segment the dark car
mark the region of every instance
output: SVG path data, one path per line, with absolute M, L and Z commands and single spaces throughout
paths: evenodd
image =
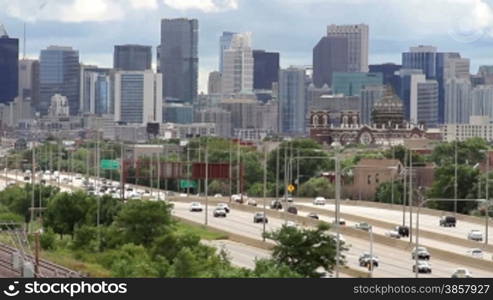
M 30 177 L 29 176 L 25 176 L 24 179 L 24 181 L 30 181 Z
M 407 226 L 396 226 L 395 229 L 395 231 L 397 231 L 401 237 L 408 237 L 409 235 L 409 227 Z
M 319 220 L 319 216 L 315 213 L 310 213 L 309 212 L 308 217 L 314 219 Z
M 292 206 L 291 206 L 287 208 L 287 212 L 293 214 L 297 215 L 298 213 L 298 211 L 296 207 Z
M 456 218 L 453 216 L 442 216 L 440 219 L 439 224 L 440 226 L 447 227 L 456 227 Z
M 283 207 L 281 202 L 277 200 L 273 200 L 270 205 L 270 208 L 273 209 L 281 210 Z
M 261 212 L 257 212 L 254 216 L 253 219 L 254 223 L 260 223 L 265 222 L 263 223 L 268 223 L 268 218 L 264 215 L 265 214 Z

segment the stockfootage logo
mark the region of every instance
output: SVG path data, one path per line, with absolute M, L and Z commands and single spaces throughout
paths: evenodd
M 21 292 L 18 290 L 16 290 L 16 285 L 20 283 L 18 281 L 14 281 L 14 284 L 10 284 L 7 289 L 2 292 L 7 296 L 12 297 L 16 296 Z

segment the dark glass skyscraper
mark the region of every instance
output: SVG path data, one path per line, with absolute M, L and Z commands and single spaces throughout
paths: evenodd
M 275 52 L 267 52 L 264 50 L 253 50 L 254 66 L 254 81 L 253 86 L 254 90 L 271 90 L 273 82 L 278 82 L 279 78 L 279 53 Z
M 10 38 L 7 33 L 2 24 L 0 24 L 0 103 L 7 103 L 13 101 L 18 94 L 18 62 L 19 40 L 14 38 Z
M 313 82 L 316 87 L 320 88 L 326 84 L 330 87 L 332 84 L 332 76 L 334 72 L 347 72 L 349 67 L 348 54 L 348 39 L 345 37 L 323 37 L 313 49 Z
M 396 75 L 396 72 L 400 70 L 402 66 L 392 63 L 386 63 L 382 64 L 378 64 L 370 65 L 369 67 L 370 73 L 381 73 L 383 77 L 383 84 L 392 86 L 393 90 L 397 93 L 399 89 L 399 82 L 400 78 L 399 75 Z
M 60 94 L 68 98 L 69 106 L 71 115 L 76 115 L 79 111 L 79 106 L 80 102 L 79 95 L 79 54 L 77 50 L 73 50 L 71 47 L 49 46 L 46 50 L 42 50 L 40 56 L 40 102 L 37 109 L 42 115 L 47 114 L 51 101 L 51 97 L 55 94 Z
M 195 103 L 197 99 L 198 83 L 198 21 L 194 19 L 178 18 L 180 19 L 163 19 L 161 25 L 160 69 L 163 76 L 163 97 L 170 100 L 191 103 Z
M 152 46 L 136 45 L 116 45 L 114 49 L 114 68 L 126 71 L 142 71 L 146 70 L 151 69 L 152 61 Z

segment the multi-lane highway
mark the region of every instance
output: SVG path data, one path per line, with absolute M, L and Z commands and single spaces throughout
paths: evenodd
M 468 246 L 458 245 L 447 241 L 447 236 L 464 239 L 470 229 L 481 229 L 481 225 L 477 223 L 459 221 L 457 228 L 443 228 L 438 226 L 438 217 L 422 213 L 420 217 L 421 229 L 436 233 L 445 239 L 435 239 L 423 236 L 420 240 L 422 245 L 436 248 L 462 255 L 467 256 Z M 412 267 L 415 263 L 411 258 L 411 244 L 408 249 L 398 248 L 376 242 L 373 247 L 375 255 L 379 256 L 380 266 L 374 270 L 374 277 L 413 277 Z M 252 239 L 262 240 L 262 224 L 253 224 L 253 212 L 233 209 L 227 218 L 216 219 L 212 215 L 214 205 L 212 201 L 209 207 L 208 226 Z M 353 220 L 348 222 L 347 226 L 352 226 L 359 218 L 379 220 L 397 225 L 402 222 L 402 211 L 388 209 L 349 205 L 342 204 L 341 209 L 341 214 L 350 215 Z M 255 258 L 268 256 L 268 251 L 227 242 L 226 247 L 230 252 L 234 262 L 240 266 L 251 267 Z M 346 243 L 350 246 L 346 256 L 349 267 L 363 271 L 367 270 L 359 266 L 358 259 L 363 252 L 369 252 L 370 245 L 368 237 L 359 237 L 345 236 Z M 426 277 L 450 277 L 456 268 L 462 267 L 462 263 L 452 259 L 439 259 L 432 257 L 430 262 L 433 270 L 432 275 L 420 275 Z M 306 201 L 297 202 L 295 198 L 295 203 L 300 209 L 299 215 L 304 216 L 316 208 L 321 220 L 332 222 L 334 206 L 330 204 L 323 206 L 316 206 Z M 205 217 L 204 213 L 193 213 L 189 211 L 189 203 L 179 201 L 174 203 L 173 214 L 181 218 L 200 223 L 204 222 Z M 475 277 L 493 277 L 493 269 L 471 267 L 467 267 Z M 275 217 L 269 216 L 269 222 L 266 227 L 267 230 L 275 230 L 285 224 L 281 216 Z M 81 180 L 75 180 L 70 185 L 62 184 L 62 189 L 67 190 L 84 187 Z M 374 226 L 374 234 L 383 236 L 390 228 L 383 226 Z M 491 259 L 491 252 L 485 251 L 484 259 Z M 145 187 L 133 188 L 137 192 L 144 193 Z M 15 179 L 14 173 L 8 173 L 9 180 Z M 162 191 L 159 198 L 164 199 L 166 194 Z M 156 199 L 158 195 L 154 194 L 152 198 Z M 67 175 L 62 175 L 62 180 L 69 175 Z M 476 244 L 481 248 L 481 243 Z

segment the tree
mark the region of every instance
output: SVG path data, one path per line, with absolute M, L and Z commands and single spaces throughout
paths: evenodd
M 378 202 L 387 203 L 402 204 L 403 200 L 403 185 L 401 181 L 394 181 L 393 186 L 393 190 L 394 196 L 392 199 L 392 182 L 387 182 L 381 183 L 378 187 L 376 192 L 375 199 Z M 393 198 L 393 203 L 392 201 Z
M 485 154 L 480 152 L 489 148 L 485 140 L 480 138 L 472 138 L 462 142 L 442 143 L 436 146 L 431 156 L 431 160 L 438 165 L 443 166 L 447 164 L 455 164 L 455 149 L 457 146 L 457 152 L 458 164 L 465 164 L 474 165 L 485 160 Z
M 95 204 L 95 199 L 80 191 L 74 193 L 60 193 L 54 196 L 49 202 L 44 214 L 44 224 L 52 228 L 57 233 L 61 235 L 66 234 L 73 235 L 75 228 L 87 223 L 88 217 L 88 213 Z
M 439 198 L 454 199 L 455 165 L 448 165 L 436 169 L 434 182 L 428 193 L 428 198 Z M 474 189 L 475 185 L 478 181 L 479 171 L 468 165 L 458 165 L 458 175 L 457 180 L 458 184 L 457 195 L 458 199 L 476 198 L 476 194 Z M 429 207 L 445 210 L 452 211 L 454 210 L 454 201 L 448 201 L 446 202 L 442 201 L 440 202 L 430 202 Z M 457 211 L 460 212 L 467 213 L 478 205 L 476 203 L 459 201 L 457 203 Z
M 276 231 L 267 233 L 266 237 L 276 242 L 272 252 L 272 258 L 277 264 L 287 266 L 293 271 L 304 277 L 318 278 L 324 275 L 319 268 L 331 273 L 336 263 L 336 242 L 329 232 L 330 226 L 327 224 L 321 224 L 315 229 L 301 229 L 293 227 L 284 226 L 280 229 Z M 344 256 L 341 255 L 341 264 L 344 264 Z M 341 252 L 347 250 L 341 246 Z
M 404 166 L 408 166 L 409 164 L 409 149 L 401 145 L 399 145 L 387 150 L 384 153 L 385 158 L 390 159 L 395 158 L 393 159 L 398 159 Z M 412 153 L 412 157 L 413 165 L 416 163 L 424 162 L 424 159 L 425 160 L 423 156 L 414 151 Z
M 302 276 L 288 266 L 284 264 L 278 264 L 275 260 L 271 259 L 260 259 L 255 262 L 255 267 L 253 271 L 247 277 L 258 278 L 301 278 Z
M 319 177 L 317 178 L 312 178 L 308 181 L 304 183 L 300 186 L 298 195 L 302 197 L 311 197 L 311 198 L 315 197 L 320 196 L 328 198 L 334 198 L 335 191 L 334 187 L 327 178 L 323 177 Z
M 300 183 L 302 183 L 311 177 L 318 176 L 323 171 L 334 170 L 334 164 L 328 153 L 324 151 L 321 145 L 311 139 L 296 139 L 290 142 L 283 142 L 278 146 L 280 151 L 274 150 L 268 154 L 268 180 L 275 183 L 276 177 L 277 153 L 279 153 L 279 178 L 284 178 L 285 162 L 285 150 L 288 157 L 288 163 L 292 155 L 293 159 L 292 162 L 294 178 L 296 177 L 297 171 L 297 161 L 295 158 L 300 155 L 299 164 L 300 169 L 299 172 L 301 178 Z
M 156 202 L 152 201 L 134 200 L 129 200 L 122 208 L 115 220 L 115 225 L 121 233 L 125 241 L 138 245 L 150 246 L 154 239 L 164 234 L 169 229 L 172 224 L 171 211 L 172 205 L 166 203 L 162 201 Z

